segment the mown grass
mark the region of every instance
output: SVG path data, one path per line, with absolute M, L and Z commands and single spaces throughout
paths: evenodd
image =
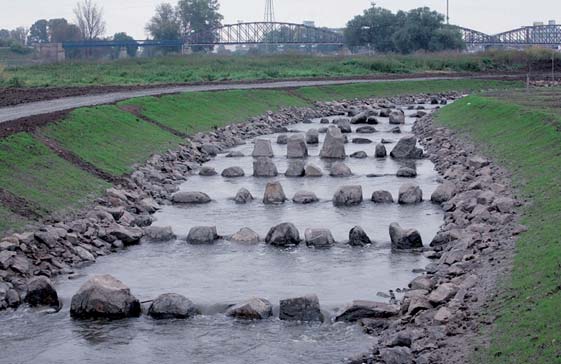
M 242 121 L 250 117 L 258 115 L 270 110 L 275 112 L 282 106 L 306 106 L 306 102 L 300 98 L 292 95 L 288 91 L 270 90 L 237 90 L 233 91 L 202 92 L 158 97 L 148 97 L 129 100 L 120 103 L 120 105 L 134 105 L 142 109 L 142 114 L 167 126 L 183 133 L 194 133 L 227 124 Z
M 45 135 L 55 140 L 66 149 L 74 153 L 84 160 L 104 171 L 116 176 L 132 172 L 134 164 L 144 162 L 151 154 L 175 148 L 183 140 L 169 132 L 138 118 L 127 112 L 120 110 L 114 105 L 78 109 L 71 112 L 64 120 L 41 129 Z
M 528 56 L 525 52 L 511 51 L 496 51 L 477 54 L 444 53 L 428 54 L 402 55 L 391 54 L 370 56 L 322 56 L 286 54 L 263 56 L 205 55 L 173 56 L 107 61 L 100 60 L 67 62 L 58 64 L 12 67 L 7 70 L 4 79 L 5 86 L 13 79 L 28 87 L 108 85 L 118 85 L 203 82 L 233 80 L 266 80 L 300 78 L 366 76 L 384 73 L 403 74 L 425 72 L 473 72 L 496 71 L 518 71 L 526 69 Z M 551 53 L 546 56 L 534 56 L 537 63 L 541 62 L 541 58 L 551 60 Z
M 13 213 L 7 207 L 0 205 L 0 235 L 5 232 L 12 230 L 13 231 L 17 231 L 22 229 L 33 222 L 28 219 Z
M 442 109 L 436 118 L 442 124 L 462 131 L 484 146 L 487 153 L 495 158 L 512 172 L 515 185 L 529 202 L 522 210 L 522 223 L 530 229 L 518 238 L 512 276 L 505 278 L 500 296 L 493 303 L 489 313 L 499 317 L 491 334 L 491 346 L 474 357 L 473 363 L 527 363 L 544 364 L 561 363 L 561 236 L 560 232 L 561 212 L 561 131 L 560 127 L 561 115 L 543 111 L 544 107 L 538 103 L 539 93 L 532 102 L 524 102 L 522 106 L 510 100 L 517 100 L 516 94 L 502 93 L 501 99 L 479 96 L 468 97 Z M 532 93 L 526 95 L 526 99 L 532 99 Z
M 0 187 L 20 197 L 24 198 L 37 206 L 37 213 L 42 214 L 60 212 L 68 208 L 80 206 L 90 201 L 92 197 L 96 196 L 110 185 L 76 167 L 58 156 L 45 146 L 26 133 L 17 133 L 0 141 Z M 4 206 L 4 210 L 8 209 Z

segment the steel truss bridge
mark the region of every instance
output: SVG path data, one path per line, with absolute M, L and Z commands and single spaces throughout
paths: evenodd
M 490 35 L 474 30 L 461 27 L 457 27 L 461 32 L 464 40 L 467 45 L 478 46 L 494 46 L 517 47 L 542 46 L 551 47 L 561 47 L 561 25 L 538 25 L 523 27 L 494 35 Z

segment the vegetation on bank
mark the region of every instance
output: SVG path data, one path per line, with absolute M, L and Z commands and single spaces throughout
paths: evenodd
M 240 121 L 283 106 L 305 106 L 316 100 L 331 100 L 345 98 L 410 94 L 428 91 L 443 92 L 452 90 L 507 89 L 520 86 L 520 82 L 458 80 L 454 81 L 432 81 L 388 82 L 371 84 L 347 85 L 289 90 L 250 90 L 207 92 L 134 99 L 111 105 L 83 108 L 72 111 L 62 121 L 39 128 L 38 132 L 98 169 L 117 177 L 132 171 L 135 164 L 140 164 L 152 155 L 175 147 L 183 141 L 171 132 L 121 109 L 125 106 L 136 106 L 141 115 L 182 133 L 189 134 Z M 79 207 L 102 193 L 109 185 L 85 171 L 58 156 L 31 134 L 18 133 L 0 141 L 0 187 L 30 202 L 35 212 L 43 216 Z M 21 228 L 29 220 L 16 214 L 3 204 L 0 208 L 0 233 Z
M 461 100 L 441 110 L 436 118 L 445 126 L 457 129 L 466 134 L 484 147 L 484 151 L 510 170 L 514 183 L 521 195 L 528 202 L 521 210 L 523 217 L 521 223 L 528 227 L 528 232 L 521 234 L 517 242 L 512 277 L 505 277 L 501 293 L 494 301 L 488 314 L 497 318 L 491 333 L 491 346 L 474 354 L 474 363 L 524 363 L 547 364 L 561 362 L 561 321 L 558 316 L 561 305 L 561 241 L 559 230 L 561 211 L 561 115 L 559 108 L 553 109 L 547 100 L 560 100 L 561 88 L 528 92 L 524 91 L 494 93 L 489 97 L 471 96 Z
M 366 56 L 317 56 L 292 54 L 263 56 L 230 56 L 208 55 L 172 56 L 152 58 L 139 58 L 111 61 L 69 62 L 57 64 L 14 67 L 7 67 L 0 75 L 0 87 L 8 87 L 14 84 L 25 87 L 93 86 L 108 85 L 138 85 L 203 82 L 255 80 L 268 80 L 302 78 L 363 77 L 385 74 L 402 74 L 434 72 L 526 72 L 529 60 L 535 65 L 531 68 L 536 71 L 540 69 L 551 70 L 551 52 L 534 50 L 525 52 L 515 51 L 492 51 L 478 54 L 440 53 L 405 55 L 394 54 Z M 557 58 L 557 67 L 561 67 L 561 59 Z

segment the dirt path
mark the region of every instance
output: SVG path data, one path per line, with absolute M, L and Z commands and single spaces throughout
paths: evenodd
M 354 83 L 375 83 L 386 82 L 419 81 L 465 79 L 519 79 L 521 75 L 480 75 L 476 76 L 454 75 L 427 77 L 415 77 L 409 76 L 400 78 L 380 79 L 349 79 L 282 81 L 259 83 L 235 83 L 204 85 L 171 86 L 138 90 L 124 91 L 101 94 L 67 97 L 51 100 L 34 102 L 8 107 L 0 108 L 0 123 L 46 114 L 54 113 L 81 107 L 113 103 L 123 100 L 137 97 L 161 95 L 179 93 L 207 91 L 239 90 L 256 89 L 279 89 L 315 86 L 340 85 Z

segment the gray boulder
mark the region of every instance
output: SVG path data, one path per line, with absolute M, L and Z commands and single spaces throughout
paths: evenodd
M 396 305 L 392 305 L 384 303 L 371 301 L 357 300 L 351 303 L 340 310 L 335 317 L 335 321 L 355 322 L 362 319 L 387 319 L 398 315 L 400 311 L 400 306 Z
M 321 169 L 315 165 L 310 163 L 305 168 L 305 176 L 308 177 L 319 177 L 323 176 L 323 173 Z
M 288 136 L 285 134 L 280 134 L 282 135 L 278 135 L 277 140 L 277 144 L 282 145 L 286 145 L 288 142 Z
M 371 239 L 368 236 L 364 230 L 359 226 L 355 226 L 350 230 L 349 235 L 349 245 L 354 246 L 362 247 L 363 246 L 371 245 L 372 243 Z
M 352 176 L 352 172 L 348 166 L 345 163 L 341 162 L 335 162 L 331 167 L 330 172 L 330 176 L 335 177 L 347 177 Z
M 395 346 L 397 347 L 384 348 L 380 349 L 379 354 L 380 358 L 384 364 L 414 364 L 414 358 L 410 348 L 401 346 Z
M 392 158 L 399 159 L 423 159 L 423 153 L 422 149 L 416 147 L 417 142 L 417 138 L 413 136 L 407 136 L 400 139 L 390 154 Z
M 82 285 L 76 294 L 72 297 L 70 311 L 71 317 L 80 319 L 99 318 L 119 319 L 129 317 L 136 317 L 140 316 L 141 308 L 139 300 L 131 294 L 130 289 L 117 279 L 109 275 L 99 275 L 91 278 Z
M 187 238 L 187 242 L 191 244 L 210 244 L 214 242 L 219 239 L 219 235 L 217 234 L 217 230 L 215 226 L 198 226 L 190 229 Z
M 367 112 L 362 112 L 351 118 L 350 123 L 351 124 L 364 124 L 366 123 L 369 116 L 369 113 Z
M 362 187 L 359 185 L 355 185 L 353 186 L 344 186 L 339 188 L 335 193 L 333 199 L 333 204 L 336 206 L 351 206 L 358 205 L 362 203 L 363 199 Z
M 266 139 L 257 139 L 255 140 L 254 149 L 251 156 L 256 157 L 268 157 L 270 158 L 274 156 L 272 148 L 271 141 Z
M 293 224 L 289 223 L 282 223 L 270 229 L 266 237 L 265 242 L 270 245 L 280 247 L 286 247 L 299 245 L 301 241 L 298 229 Z
M 293 202 L 297 204 L 309 204 L 314 203 L 319 201 L 318 197 L 312 192 L 303 191 L 298 191 L 294 196 L 293 198 Z
M 328 124 L 330 123 L 329 119 L 325 118 L 323 118 L 320 120 L 320 124 Z
M 250 202 L 254 199 L 251 193 L 246 189 L 245 188 L 241 188 L 237 193 L 235 197 L 234 196 L 234 201 L 238 204 L 246 204 Z
M 57 292 L 54 287 L 51 281 L 46 277 L 42 276 L 38 276 L 31 279 L 27 284 L 27 294 L 25 298 L 25 302 L 31 306 L 40 306 L 59 307 L 60 304 Z
M 320 308 L 319 299 L 316 295 L 310 295 L 294 298 L 284 299 L 280 301 L 279 316 L 281 320 L 291 321 L 312 322 L 316 321 L 323 322 L 324 318 Z
M 378 158 L 386 158 L 387 156 L 387 152 L 386 147 L 382 144 L 377 144 L 375 150 L 375 157 Z
M 371 201 L 375 203 L 393 203 L 394 201 L 392 194 L 390 192 L 382 190 L 378 190 L 380 191 L 374 191 L 371 198 Z
M 350 155 L 351 158 L 360 159 L 364 159 L 368 158 L 368 156 L 366 152 L 362 151 L 358 151 Z
M 199 172 L 200 177 L 201 176 L 212 176 L 217 175 L 217 174 L 216 170 L 212 167 L 206 166 L 202 166 Z
M 392 245 L 392 249 L 400 250 L 404 250 L 419 249 L 423 248 L 423 244 L 422 239 L 419 233 L 416 229 L 405 229 L 401 228 L 399 224 L 395 223 L 390 224 L 389 232 L 390 236 Z
M 295 160 L 290 160 L 288 166 L 286 173 L 285 171 L 285 176 L 288 177 L 303 177 L 305 174 L 305 162 L 302 160 L 297 159 Z
M 309 129 L 306 133 L 306 143 L 311 145 L 315 145 L 319 144 L 319 133 L 318 129 Z
M 348 133 L 352 133 L 352 130 L 351 125 L 348 119 L 338 119 L 334 121 L 334 124 L 339 128 L 341 132 L 345 134 Z
M 267 157 L 257 157 L 253 162 L 253 176 L 258 177 L 275 177 L 278 175 L 278 171 L 275 165 L 271 159 Z
M 234 167 L 229 167 L 223 170 L 221 175 L 225 178 L 237 178 L 245 176 L 245 172 L 244 171 L 241 167 L 233 166 Z
M 199 311 L 190 300 L 183 296 L 178 294 L 169 293 L 167 294 L 163 294 L 157 297 L 151 304 L 148 311 L 149 316 L 155 319 L 183 319 L 190 318 L 200 313 Z
M 144 235 L 143 240 L 146 240 L 154 242 L 160 242 L 173 240 L 177 237 L 173 232 L 172 228 L 169 226 L 164 227 L 154 226 L 144 227 Z
M 408 167 L 401 167 L 397 172 L 396 176 L 402 178 L 414 178 L 417 176 L 417 172 L 416 169 Z
M 225 314 L 230 317 L 243 320 L 260 320 L 269 318 L 273 315 L 272 304 L 268 300 L 260 298 L 253 298 L 249 300 L 235 305 L 229 308 L 228 309 Z
M 226 156 L 224 157 L 231 158 L 238 158 L 246 156 L 241 152 L 239 151 L 231 151 L 230 153 L 226 154 Z
M 401 186 L 399 190 L 399 194 L 398 201 L 399 204 L 414 204 L 422 202 L 423 198 L 423 194 L 421 188 L 417 185 L 413 183 L 406 183 Z
M 395 110 L 390 113 L 389 118 L 390 118 L 389 123 L 395 125 L 401 124 L 405 124 L 405 115 L 403 111 L 399 110 Z
M 321 248 L 328 248 L 334 245 L 335 241 L 331 233 L 328 229 L 305 229 L 305 242 L 308 247 Z
M 200 192 L 176 192 L 172 197 L 172 202 L 179 204 L 203 204 L 210 203 L 211 199 L 206 193 Z
M 266 204 L 280 204 L 284 203 L 287 199 L 281 184 L 278 182 L 271 182 L 267 184 L 266 189 L 264 194 L 263 203 Z
M 353 138 L 352 141 L 353 144 L 371 144 L 373 143 L 372 140 L 371 140 L 367 138 Z
M 374 127 L 370 126 L 364 126 L 356 129 L 356 132 L 360 134 L 369 134 L 376 133 L 377 131 Z
M 455 191 L 455 186 L 453 183 L 449 182 L 444 182 L 444 183 L 438 186 L 431 196 L 431 201 L 435 203 L 441 203 L 449 201 L 454 195 Z
M 200 147 L 201 151 L 207 154 L 212 157 L 216 157 L 220 151 L 218 147 L 217 146 L 213 144 L 207 143 L 208 144 L 204 144 Z
M 334 127 L 330 127 L 327 132 L 322 148 L 320 152 L 320 157 L 328 159 L 346 159 L 345 146 L 345 138 L 339 129 Z
M 288 137 L 287 150 L 287 158 L 304 158 L 308 156 L 308 152 L 306 144 L 306 137 L 302 134 L 295 134 Z
M 232 242 L 236 243 L 251 244 L 256 244 L 260 242 L 260 238 L 258 234 L 256 232 L 249 228 L 243 228 L 231 236 L 229 240 Z

